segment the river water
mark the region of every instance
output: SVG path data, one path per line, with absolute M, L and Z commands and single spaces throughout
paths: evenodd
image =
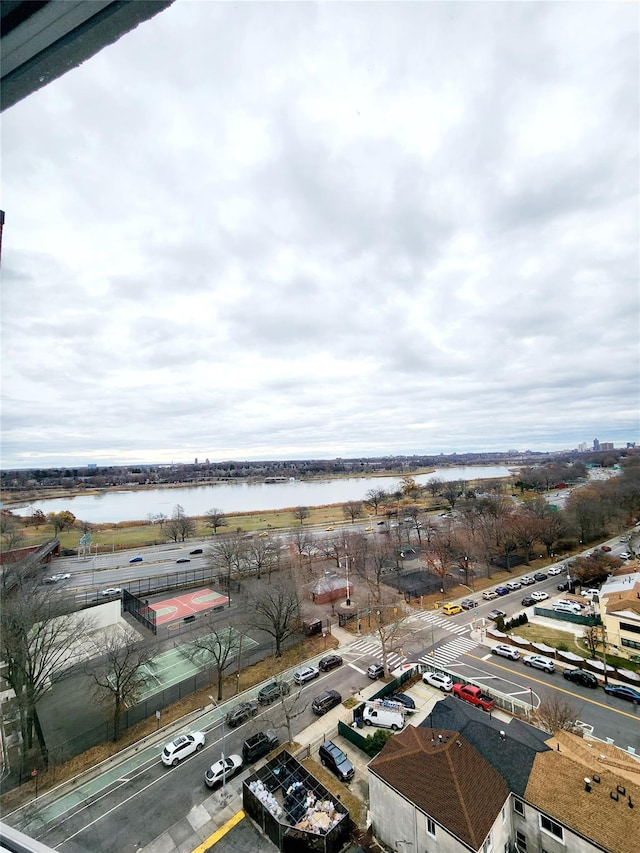
M 37 501 L 13 510 L 18 515 L 28 515 L 39 509 L 44 513 L 70 510 L 77 519 L 91 523 L 114 523 L 146 519 L 149 514 L 162 513 L 169 518 L 177 504 L 181 505 L 188 516 L 203 516 L 208 509 L 216 508 L 227 514 L 281 509 L 300 506 L 315 506 L 364 500 L 367 492 L 373 488 L 393 492 L 398 489 L 401 477 L 370 477 L 308 481 L 290 481 L 282 483 L 228 483 L 213 485 L 156 488 L 137 491 L 110 491 L 98 494 Z M 445 481 L 460 480 L 496 479 L 510 476 L 511 472 L 506 466 L 457 466 L 414 477 L 417 483 L 424 484 L 434 476 Z

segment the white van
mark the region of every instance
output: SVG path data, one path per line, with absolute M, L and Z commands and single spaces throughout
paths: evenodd
M 380 727 L 390 728 L 395 731 L 400 730 L 404 727 L 404 719 L 403 715 L 400 711 L 387 708 L 377 707 L 366 705 L 363 712 L 363 718 L 365 725 L 372 725 Z
M 581 615 L 581 610 L 580 606 L 576 603 L 568 602 L 558 602 L 553 605 L 553 611 L 561 613 L 568 613 L 576 615 Z

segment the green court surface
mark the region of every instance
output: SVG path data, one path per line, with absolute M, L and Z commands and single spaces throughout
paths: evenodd
M 149 683 L 140 691 L 137 702 L 143 701 L 158 693 L 195 675 L 208 665 L 215 666 L 215 659 L 205 651 L 201 650 L 190 660 L 178 647 L 166 651 L 154 657 L 149 664 L 141 668 L 149 677 Z M 258 645 L 256 641 L 229 628 L 234 635 L 233 644 L 236 648 L 245 651 Z M 236 653 L 232 649 L 227 660 L 231 664 L 236 657 Z M 212 637 L 214 641 L 217 634 L 210 634 L 202 637 L 202 642 Z

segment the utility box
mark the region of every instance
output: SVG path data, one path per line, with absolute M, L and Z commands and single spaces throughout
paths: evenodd
M 308 619 L 303 621 L 303 631 L 306 636 L 311 636 L 323 633 L 322 632 L 322 619 Z

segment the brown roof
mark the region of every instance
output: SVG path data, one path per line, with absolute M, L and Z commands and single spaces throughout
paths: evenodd
M 610 853 L 638 853 L 640 842 L 640 786 L 601 766 L 595 767 L 590 771 L 582 764 L 573 760 L 561 752 L 550 751 L 537 754 L 529 779 L 524 798 L 541 811 L 583 836 L 587 837 Z M 625 790 L 625 794 L 617 793 L 618 801 L 611 798 L 611 792 L 616 792 L 619 785 Z M 585 790 L 585 777 L 592 779 L 590 793 Z M 594 774 L 598 774 L 601 780 L 599 784 L 593 781 Z M 629 807 L 629 796 L 635 808 Z
M 640 615 L 640 600 L 635 593 L 633 595 L 625 598 L 624 596 L 616 596 L 614 600 L 609 600 L 606 607 L 606 613 L 615 613 L 621 611 L 631 611 Z
M 500 774 L 458 733 L 444 730 L 408 727 L 388 740 L 383 750 L 369 764 L 369 770 L 455 836 L 474 849 L 480 848 L 509 795 L 509 788 Z

